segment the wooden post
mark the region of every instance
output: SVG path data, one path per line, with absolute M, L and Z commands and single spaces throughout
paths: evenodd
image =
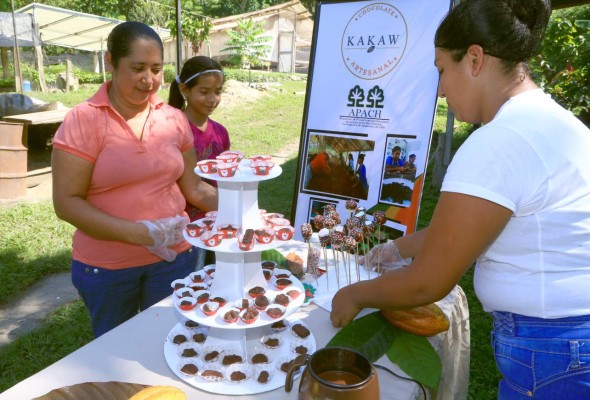
M 6 79 L 10 77 L 9 64 L 8 56 L 8 52 L 7 48 L 3 47 L 0 50 L 1 57 L 1 61 L 3 73 L 3 78 Z
M 39 35 L 38 36 L 39 28 L 38 24 L 34 24 L 35 46 L 34 45 L 35 50 L 35 54 L 36 68 L 38 72 L 39 86 L 42 93 L 46 93 L 48 91 L 44 74 L 43 55 L 42 51 L 41 46 L 36 39 Z
M 18 42 L 18 37 L 16 25 L 16 16 L 14 8 L 14 0 L 11 0 L 12 9 L 13 29 L 15 46 L 14 47 L 14 61 L 15 81 L 16 91 L 23 93 L 22 77 L 22 73 L 20 67 L 20 56 Z
M 66 71 L 65 86 L 65 90 L 67 94 L 70 90 L 70 84 L 71 86 L 70 78 L 72 67 L 72 63 L 70 59 L 66 59 Z

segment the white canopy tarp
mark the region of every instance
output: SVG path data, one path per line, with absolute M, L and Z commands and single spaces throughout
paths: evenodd
M 32 14 L 34 23 L 38 25 L 38 28 L 43 45 L 53 45 L 94 52 L 101 51 L 106 51 L 106 42 L 109 34 L 114 27 L 124 21 L 74 11 L 42 4 L 33 3 L 17 10 L 18 13 Z M 153 27 L 161 37 L 163 41 L 171 37 L 170 30 L 166 29 Z

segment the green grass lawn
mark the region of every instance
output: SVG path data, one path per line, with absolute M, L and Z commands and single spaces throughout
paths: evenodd
M 56 272 L 69 270 L 71 254 L 71 237 L 74 230 L 70 225 L 56 218 L 50 201 L 0 207 L 0 305 L 17 296 L 43 277 Z M 287 144 L 297 143 L 300 136 L 304 96 L 293 94 L 305 90 L 305 81 L 286 81 L 282 92 L 273 92 L 248 105 L 245 109 L 221 107 L 213 117 L 224 124 L 231 134 L 232 147 L 247 154 L 258 153 L 263 149 L 265 153 L 275 153 Z M 11 344 L 0 348 L 0 392 L 53 363 L 92 340 L 92 335 L 87 314 L 82 303 L 78 301 L 62 308 L 50 316 L 39 330 L 24 335 Z M 497 395 L 496 387 L 499 377 L 493 360 L 489 338 L 491 318 L 483 312 L 473 292 L 471 270 L 460 283 L 467 295 L 469 304 L 471 329 L 471 374 L 469 392 L 469 400 L 493 400 Z M 296 151 L 283 166 L 283 173 L 280 178 L 262 182 L 259 187 L 259 207 L 290 216 L 298 162 Z M 438 197 L 438 191 L 429 186 L 428 173 L 420 211 L 419 227 L 427 226 Z M 63 94 L 31 95 L 46 101 L 59 101 L 71 107 L 94 93 L 95 87 L 67 95 Z M 444 130 L 446 108 L 443 102 L 439 107 L 435 124 L 435 135 Z M 455 149 L 466 136 L 467 126 L 459 125 L 452 145 Z M 438 143 L 435 137 L 431 143 Z

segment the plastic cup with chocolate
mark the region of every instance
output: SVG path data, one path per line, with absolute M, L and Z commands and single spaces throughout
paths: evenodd
M 239 226 L 234 225 L 230 224 L 223 224 L 218 226 L 217 227 L 217 231 L 221 233 L 224 239 L 225 238 L 232 238 L 236 237 L 237 234 L 239 229 Z
M 203 232 L 203 227 L 202 227 L 195 223 L 190 223 L 185 226 L 185 230 L 188 236 L 191 237 L 199 237 Z
M 235 174 L 237 170 L 237 163 L 233 162 L 231 163 L 219 163 L 217 166 L 217 172 L 220 177 L 228 178 L 229 177 L 233 177 Z
M 273 229 L 267 228 L 260 228 L 262 229 L 257 229 L 254 231 L 255 237 L 258 242 L 263 244 L 267 244 L 271 242 L 275 236 L 275 232 Z

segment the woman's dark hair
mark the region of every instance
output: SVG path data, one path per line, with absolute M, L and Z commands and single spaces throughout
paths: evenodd
M 131 53 L 132 44 L 138 39 L 153 40 L 157 42 L 161 50 L 162 56 L 163 58 L 163 45 L 160 36 L 149 26 L 140 22 L 134 21 L 126 21 L 116 26 L 110 33 L 107 40 L 107 49 L 111 54 L 112 66 L 117 67 L 120 59 L 127 56 Z
M 178 81 L 186 84 L 187 88 L 191 88 L 198 83 L 199 76 L 192 78 L 195 75 L 206 71 L 222 71 L 222 67 L 219 62 L 205 56 L 195 56 L 185 62 L 177 79 L 171 82 L 169 96 L 168 104 L 176 108 L 181 109 L 184 107 L 184 99 L 180 90 Z
M 526 63 L 538 52 L 551 12 L 550 0 L 464 0 L 449 12 L 436 31 L 434 46 L 450 51 L 454 60 L 459 61 L 463 58 L 469 46 L 473 44 L 481 45 L 485 53 L 503 60 L 505 69 L 511 70 L 519 63 Z

